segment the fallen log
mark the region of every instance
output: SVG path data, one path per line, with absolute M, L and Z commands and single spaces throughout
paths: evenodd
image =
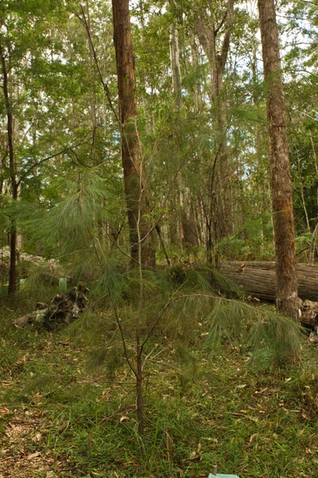
M 247 295 L 258 299 L 272 302 L 275 301 L 276 291 L 276 281 L 275 262 L 222 262 L 220 268 L 220 272 L 239 286 Z M 298 294 L 300 299 L 300 321 L 303 326 L 313 330 L 317 333 L 318 329 L 318 267 L 314 265 L 304 264 L 297 264 L 298 272 L 298 285 L 299 289 Z
M 36 324 L 44 327 L 49 331 L 53 330 L 62 325 L 67 325 L 77 318 L 89 302 L 85 294 L 88 290 L 84 282 L 80 282 L 77 287 L 75 287 L 69 292 L 62 295 L 58 294 L 53 297 L 50 302 L 46 304 L 41 302 L 36 303 L 36 310 L 24 316 L 14 320 L 13 322 L 16 327 L 24 327 L 29 324 L 35 325 Z
M 256 297 L 262 300 L 271 301 L 275 301 L 276 289 L 276 283 L 275 262 L 271 261 L 264 261 L 242 262 L 235 261 L 231 262 L 222 262 L 220 265 L 220 272 L 226 277 L 230 279 L 237 284 L 249 295 Z M 307 300 L 318 301 L 318 266 L 301 263 L 297 265 L 298 271 L 298 275 L 299 297 L 303 300 Z

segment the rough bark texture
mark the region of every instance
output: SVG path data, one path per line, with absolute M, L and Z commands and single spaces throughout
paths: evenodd
M 258 0 L 265 80 L 267 89 L 267 110 L 269 137 L 270 170 L 271 178 L 272 202 L 276 259 L 277 286 L 276 293 L 276 307 L 281 313 L 297 319 L 298 311 L 297 300 L 298 296 L 297 285 L 297 275 L 294 238 L 294 223 L 291 180 L 285 117 L 284 99 L 281 72 L 278 33 L 276 20 L 274 0 Z
M 193 209 L 192 211 L 191 209 L 188 215 L 183 209 L 181 212 L 181 221 L 183 236 L 183 244 L 188 244 L 186 245 L 194 247 L 198 246 L 198 237 L 196 225 L 193 213 Z
M 141 260 L 143 266 L 154 267 L 154 250 L 151 244 L 151 239 L 148 233 L 149 229 L 144 217 L 146 208 L 143 173 L 141 147 L 137 127 L 137 104 L 135 90 L 135 68 L 134 55 L 131 31 L 129 8 L 129 0 L 112 0 L 113 12 L 114 40 L 118 80 L 118 89 L 121 130 L 121 139 L 122 161 L 130 234 L 131 253 L 132 261 L 136 264 Z M 139 247 L 141 243 L 141 259 L 139 255 Z

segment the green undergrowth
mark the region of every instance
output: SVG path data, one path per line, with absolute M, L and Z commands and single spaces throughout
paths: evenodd
M 216 463 L 220 473 L 236 474 L 241 478 L 266 478 L 315 477 L 318 463 L 318 400 L 317 345 L 289 321 L 276 315 L 273 310 L 211 294 L 201 284 L 194 293 L 178 286 L 174 295 L 163 295 L 149 283 L 149 296 L 143 306 L 141 316 L 141 334 L 145 337 L 167 303 L 171 301 L 144 349 L 144 394 L 145 434 L 140 438 L 136 418 L 134 377 L 127 365 L 127 357 L 134 361 L 137 302 L 126 298 L 116 300 L 95 301 L 81 317 L 67 328 L 52 334 L 29 327 L 18 329 L 12 327 L 12 318 L 27 313 L 31 303 L 30 298 L 21 296 L 13 308 L 6 304 L 3 310 L 0 345 L 1 409 L 10 410 L 0 418 L 0 438 L 6 448 L 6 430 L 12 420 L 27 413 L 38 415 L 42 438 L 35 444 L 31 440 L 24 445 L 30 454 L 40 450 L 53 456 L 57 465 L 54 471 L 58 477 L 205 477 Z M 127 350 L 125 356 L 116 318 L 121 321 Z

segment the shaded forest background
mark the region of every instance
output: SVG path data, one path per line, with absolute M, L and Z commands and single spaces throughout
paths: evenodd
M 147 220 L 154 231 L 153 239 L 157 264 L 185 261 L 209 262 L 225 259 L 274 259 L 272 218 L 270 197 L 266 109 L 257 10 L 254 2 L 213 2 L 150 2 L 132 2 L 131 11 L 136 67 L 137 127 L 141 148 L 143 172 L 147 189 Z M 89 276 L 90 282 L 102 282 L 110 262 L 126 263 L 129 255 L 129 237 L 120 153 L 120 123 L 117 100 L 117 82 L 111 6 L 109 2 L 71 2 L 53 1 L 44 6 L 42 2 L 30 1 L 19 3 L 7 1 L 1 4 L 0 52 L 2 69 L 1 110 L 1 175 L 0 246 L 9 246 L 14 231 L 17 251 L 58 259 L 74 277 Z M 317 9 L 312 2 L 281 2 L 277 4 L 293 189 L 298 261 L 309 261 L 312 236 L 317 220 Z

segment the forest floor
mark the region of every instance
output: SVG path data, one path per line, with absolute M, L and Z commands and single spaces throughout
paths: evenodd
M 32 395 L 31 401 L 26 397 L 20 397 L 16 403 L 15 398 L 8 407 L 5 400 L 0 402 L 0 478 L 32 478 L 39 477 L 52 478 L 60 476 L 74 476 L 70 474 L 63 475 L 64 471 L 70 471 L 74 465 L 69 465 L 68 457 L 57 458 L 47 445 L 47 438 L 52 427 L 52 423 L 49 415 L 46 411 L 39 392 L 33 393 L 32 384 L 29 391 Z M 35 352 L 33 344 L 30 349 L 21 350 L 22 354 L 17 356 L 15 362 L 6 377 L 1 380 L 1 396 L 21 391 L 23 372 L 29 361 L 35 361 L 36 357 L 31 351 Z M 49 360 L 50 354 L 50 342 L 43 337 L 44 341 L 40 347 L 43 359 Z M 30 372 L 29 377 L 31 378 L 34 373 Z M 6 362 L 5 356 L 1 362 Z
M 201 346 L 206 332 L 202 323 L 197 324 L 195 340 L 192 335 L 185 342 L 161 333 L 156 333 L 147 349 L 144 388 L 145 433 L 141 439 L 137 432 L 134 379 L 122 354 L 120 337 L 111 319 L 111 311 L 90 311 L 69 327 L 53 334 L 30 327 L 19 329 L 12 326 L 12 318 L 25 310 L 26 304 L 21 304 L 21 311 L 5 308 L 1 322 L 0 357 L 0 478 L 106 477 L 115 478 L 207 477 L 216 463 L 220 473 L 236 474 L 241 478 L 316 478 L 318 465 L 318 348 L 316 339 L 302 338 L 302 351 L 298 364 L 282 369 L 274 369 L 253 361 L 248 350 L 228 341 L 214 351 Z M 133 335 L 127 336 L 128 355 L 133 353 Z
M 41 411 L 1 408 L 0 413 L 2 424 L 2 441 L 3 447 L 1 450 L 0 473 L 1 478 L 9 477 L 26 478 L 32 478 L 36 476 L 54 477 L 59 476 L 51 469 L 58 468 L 54 458 L 49 452 L 41 451 L 32 451 L 43 438 L 43 432 L 45 432 L 45 424 Z M 12 417 L 8 421 L 8 416 Z

